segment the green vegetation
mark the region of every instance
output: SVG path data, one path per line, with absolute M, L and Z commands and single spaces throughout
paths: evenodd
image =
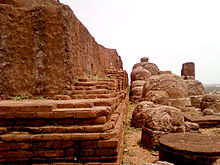
M 11 97 L 11 100 L 26 100 L 31 99 L 31 97 L 23 95 L 19 96 L 17 96 Z
M 33 99 L 40 100 L 49 100 L 50 98 L 51 97 L 38 96 L 34 97 L 32 96 L 28 96 L 22 95 L 20 96 L 15 96 L 10 98 L 10 100 L 15 100 L 13 101 L 20 100 L 29 100 Z

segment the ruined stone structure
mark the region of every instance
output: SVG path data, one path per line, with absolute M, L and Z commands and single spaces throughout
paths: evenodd
M 207 94 L 202 97 L 201 105 L 201 109 L 204 110 L 208 108 L 212 109 L 214 113 L 220 113 L 220 94 Z
M 217 165 L 219 164 L 220 152 L 220 144 L 219 146 L 220 140 L 219 136 L 208 135 L 202 134 L 184 133 L 177 133 L 175 134 L 171 134 L 162 136 L 159 141 L 160 141 L 160 147 L 159 154 L 160 160 L 164 161 L 168 161 L 179 165 L 202 165 L 200 164 L 209 165 Z
M 39 164 L 54 163 L 62 163 L 75 162 L 81 164 L 92 162 L 109 164 L 110 165 L 117 165 L 121 162 L 123 142 L 124 126 L 128 102 L 126 86 L 118 86 L 115 80 L 79 79 L 73 93 L 75 100 L 49 100 L 9 101 L 0 101 L 0 162 L 4 164 L 13 163 Z M 121 85 L 126 83 L 121 79 Z
M 52 97 L 58 94 L 70 94 L 74 87 L 74 80 L 80 77 L 86 77 L 89 75 L 96 75 L 103 78 L 105 77 L 105 69 L 107 68 L 122 69 L 122 62 L 115 49 L 108 49 L 98 44 L 81 22 L 76 17 L 68 6 L 62 4 L 55 0 L 0 0 L 0 32 L 0 42 L 1 40 L 0 49 L 0 99 L 7 99 L 14 96 L 26 95 L 24 96 L 48 96 Z
M 62 4 L 57 0 L 0 0 L 0 27 L 1 31 L 0 36 L 0 99 L 10 99 L 11 97 L 23 95 L 30 100 L 20 101 L 4 100 L 0 101 L 0 164 L 84 164 L 102 164 L 117 165 L 121 163 L 125 120 L 128 105 L 128 95 L 127 91 L 128 83 L 128 74 L 123 70 L 121 58 L 114 49 L 108 49 L 96 43 L 95 39 L 90 35 L 88 31 L 76 17 L 68 6 Z M 34 100 L 37 96 L 40 98 L 51 98 L 46 100 Z
M 154 147 L 159 145 L 159 139 L 161 135 L 164 135 L 169 133 L 180 132 L 196 132 L 200 129 L 198 124 L 186 121 L 184 115 L 182 115 L 181 109 L 176 108 L 171 106 L 167 106 L 156 104 L 152 102 L 148 101 L 142 101 L 134 109 L 131 121 L 131 125 L 135 127 L 142 127 L 142 132 L 141 141 L 144 146 L 148 149 L 153 149 Z
M 141 99 L 142 98 L 143 86 L 148 78 L 153 75 L 157 75 L 159 72 L 159 70 L 156 64 L 155 64 L 148 62 L 149 58 L 147 57 L 143 57 L 142 59 L 141 57 L 140 63 L 135 64 L 133 67 L 131 74 L 131 80 L 130 97 L 130 101 L 134 103 L 138 103 Z
M 195 64 L 192 62 L 189 62 L 185 63 L 182 65 L 181 76 L 185 79 L 195 79 Z

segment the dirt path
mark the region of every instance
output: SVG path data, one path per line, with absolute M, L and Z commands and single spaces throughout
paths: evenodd
M 124 152 L 122 165 L 139 165 L 142 163 L 154 162 L 154 161 L 158 160 L 158 153 L 153 151 L 149 151 L 141 146 L 141 128 L 135 128 L 130 126 L 130 122 L 132 115 L 133 110 L 135 106 L 136 105 L 130 105 L 129 108 L 127 118 L 125 131 L 124 146 Z

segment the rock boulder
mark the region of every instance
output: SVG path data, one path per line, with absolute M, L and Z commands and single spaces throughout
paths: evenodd
M 145 85 L 144 86 L 143 91 L 143 95 L 146 95 L 147 92 L 153 90 L 165 91 L 169 96 L 169 98 L 175 99 L 178 98 L 184 98 L 188 97 L 188 88 L 185 82 L 181 77 L 174 74 L 162 74 L 160 75 L 155 75 L 148 78 Z

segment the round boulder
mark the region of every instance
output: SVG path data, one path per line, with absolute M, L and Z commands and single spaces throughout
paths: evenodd
M 135 108 L 133 112 L 131 122 L 131 126 L 138 127 L 140 127 L 141 128 L 143 124 L 144 114 L 144 112 L 145 114 L 147 110 L 150 110 L 147 108 L 153 108 L 157 106 L 152 102 L 148 101 L 143 101 L 139 103 Z
M 183 132 L 185 131 L 185 127 L 184 118 L 181 113 L 181 110 L 177 108 L 169 106 L 158 106 L 160 107 L 150 108 L 147 109 L 151 109 L 145 113 L 144 114 L 144 125 L 146 128 L 150 128 L 151 130 L 167 132 Z
M 158 66 L 156 64 L 148 62 L 140 62 L 142 63 L 138 63 L 133 66 L 133 69 L 136 69 L 137 67 L 141 67 L 148 70 L 151 74 L 152 75 L 157 75 L 159 72 Z
M 204 88 L 201 82 L 197 80 L 185 80 L 186 85 L 188 86 L 189 96 L 204 95 Z
M 132 70 L 131 75 L 131 81 L 142 80 L 147 80 L 147 77 L 148 79 L 151 75 L 151 73 L 147 70 L 141 67 L 141 66 L 139 67 L 138 67 Z
M 215 114 L 216 113 L 219 113 L 220 111 L 220 94 L 207 94 L 203 96 L 201 104 L 201 109 L 203 110 L 208 108 L 213 110 Z
M 164 91 L 150 91 L 145 94 L 147 95 L 142 96 L 142 99 L 147 101 L 151 101 L 156 104 L 167 105 L 169 104 L 169 95 Z
M 184 98 L 188 97 L 188 88 L 185 82 L 181 77 L 174 74 L 162 74 L 160 75 L 156 75 L 152 76 L 147 79 L 146 83 L 143 88 L 143 95 L 146 95 L 147 92 L 153 90 L 165 91 L 169 96 L 169 98 L 173 99 L 180 98 Z

